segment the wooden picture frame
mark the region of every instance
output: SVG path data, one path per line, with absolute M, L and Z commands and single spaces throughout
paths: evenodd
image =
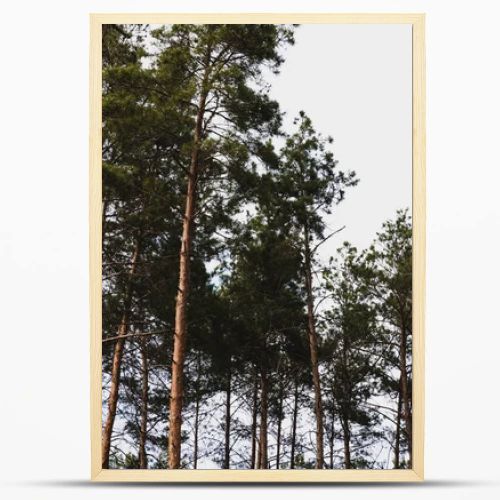
M 425 83 L 424 14 L 168 14 L 90 14 L 90 244 L 90 296 L 91 428 L 91 477 L 93 481 L 112 482 L 132 481 L 151 482 L 302 482 L 415 482 L 424 480 L 424 322 L 425 300 Z M 101 369 L 102 343 L 101 320 L 102 316 L 101 289 L 102 284 L 101 259 L 102 230 L 101 127 L 101 29 L 103 24 L 183 23 L 194 23 L 273 24 L 277 23 L 320 24 L 338 23 L 349 24 L 408 24 L 412 26 L 413 60 L 413 285 L 413 468 L 404 470 L 124 470 L 101 469 Z

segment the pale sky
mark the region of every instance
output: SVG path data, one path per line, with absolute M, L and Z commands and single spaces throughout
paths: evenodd
M 302 25 L 296 29 L 296 45 L 287 49 L 280 75 L 272 80 L 271 94 L 287 113 L 286 123 L 290 123 L 301 109 L 310 117 L 317 131 L 334 137 L 333 151 L 341 169 L 354 170 L 360 179 L 359 185 L 347 191 L 346 198 L 328 219 L 329 226 L 334 230 L 346 224 L 347 228 L 324 244 L 321 255 L 326 260 L 344 240 L 348 240 L 360 249 L 367 247 L 380 229 L 382 222 L 394 217 L 397 209 L 411 207 L 412 131 L 412 34 L 410 25 Z

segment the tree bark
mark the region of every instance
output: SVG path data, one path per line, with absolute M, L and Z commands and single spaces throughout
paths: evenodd
M 394 452 L 394 468 L 399 470 L 400 466 L 400 444 L 401 422 L 402 405 L 401 388 L 398 395 L 398 407 L 396 427 L 395 443 Z M 400 382 L 400 388 L 401 386 L 401 380 Z
M 208 64 L 207 64 L 201 87 L 197 110 L 191 159 L 188 176 L 188 181 L 183 224 L 180 254 L 178 292 L 176 297 L 174 338 L 170 402 L 168 446 L 168 468 L 173 469 L 179 468 L 181 464 L 181 436 L 183 393 L 183 379 L 187 330 L 186 310 L 190 286 L 190 256 L 192 244 L 192 229 L 195 210 L 196 193 L 203 128 L 203 121 L 207 96 Z
M 102 468 L 105 469 L 109 468 L 109 457 L 111 445 L 111 440 L 119 395 L 119 391 L 121 372 L 121 365 L 125 341 L 124 337 L 128 331 L 130 318 L 133 288 L 133 280 L 135 276 L 137 263 L 139 259 L 141 247 L 141 236 L 139 235 L 136 240 L 131 260 L 131 266 L 128 275 L 128 280 L 125 292 L 123 313 L 118 330 L 116 342 L 114 348 L 112 364 L 110 391 L 108 399 L 108 412 L 102 435 Z
M 147 438 L 148 410 L 149 374 L 149 369 L 147 339 L 141 337 L 140 341 L 141 347 L 141 414 L 140 431 L 139 454 L 140 469 L 147 469 L 148 465 L 146 448 Z
M 229 368 L 228 373 L 226 392 L 226 405 L 225 428 L 225 445 L 224 464 L 223 469 L 230 469 L 230 442 L 231 420 L 231 372 Z
M 281 434 L 282 427 L 283 413 L 283 395 L 284 391 L 283 386 L 283 382 L 280 380 L 279 400 L 278 405 L 278 415 L 277 436 L 277 440 L 276 463 L 276 469 L 280 469 Z
M 291 448 L 291 463 L 290 468 L 293 469 L 295 468 L 295 457 L 296 435 L 297 424 L 298 410 L 298 383 L 296 379 L 295 384 L 294 399 L 294 403 L 292 421 L 292 425 Z
M 321 392 L 321 385 L 319 373 L 318 352 L 318 340 L 315 321 L 314 310 L 314 302 L 312 286 L 312 269 L 310 245 L 309 239 L 310 237 L 308 225 L 304 225 L 304 238 L 305 246 L 304 250 L 305 258 L 305 278 L 307 298 L 308 331 L 312 374 L 315 399 L 314 409 L 316 418 L 316 469 L 322 469 L 324 466 L 324 453 L 323 448 L 324 444 L 323 415 Z
M 331 417 L 331 432 L 329 437 L 330 455 L 330 469 L 334 469 L 334 454 L 335 432 L 335 414 L 334 397 L 333 392 L 332 390 L 332 394 Z
M 268 380 L 266 370 L 261 370 L 261 406 L 260 431 L 259 454 L 259 469 L 268 469 L 268 444 L 267 435 L 268 431 L 267 427 L 268 415 Z
M 257 435 L 256 437 L 257 429 L 258 405 L 258 382 L 257 371 L 254 378 L 253 401 L 252 414 L 251 437 L 251 453 L 250 468 L 255 469 L 258 465 L 256 462 L 256 453 Z
M 346 418 L 342 418 L 343 435 L 344 447 L 344 459 L 345 469 L 351 469 L 351 463 L 350 440 L 350 433 L 349 422 Z
M 352 392 L 351 390 L 350 369 L 349 365 L 350 353 L 350 340 L 345 331 L 343 331 L 342 340 L 341 363 L 342 361 L 341 370 L 342 375 L 343 395 L 340 404 L 340 420 L 343 432 L 344 452 L 344 457 L 345 469 L 351 469 L 350 437 L 350 417 L 352 413 L 351 396 Z

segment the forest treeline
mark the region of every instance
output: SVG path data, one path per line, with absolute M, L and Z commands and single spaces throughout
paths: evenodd
M 268 77 L 280 69 L 297 27 L 285 25 L 171 25 L 154 28 L 136 25 L 103 25 L 103 193 L 102 214 L 103 236 L 103 403 L 102 464 L 104 468 L 411 468 L 412 431 L 411 356 L 412 229 L 409 211 L 401 210 L 382 224 L 370 247 L 361 251 L 345 242 L 327 263 L 318 257 L 323 246 L 342 236 L 340 229 L 330 227 L 326 219 L 358 183 L 356 173 L 340 169 L 332 153 L 332 139 L 317 132 L 308 116 L 300 111 L 291 130 L 284 130 L 280 105 L 270 97 Z

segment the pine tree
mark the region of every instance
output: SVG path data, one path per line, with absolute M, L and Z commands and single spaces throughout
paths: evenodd
M 104 332 L 107 339 L 104 352 L 105 359 L 110 355 L 110 383 L 103 437 L 102 466 L 108 468 L 112 434 L 120 392 L 121 367 L 126 341 L 133 328 L 145 320 L 137 316 L 137 307 L 140 294 L 138 290 L 148 277 L 166 239 L 170 244 L 178 235 L 179 192 L 171 187 L 179 184 L 175 166 L 181 154 L 187 120 L 164 99 L 159 99 L 152 83 L 160 81 L 155 71 L 144 67 L 142 60 L 145 54 L 137 28 L 125 26 L 115 26 L 104 29 L 103 36 L 103 240 L 104 283 L 103 288 Z M 172 82 L 163 77 L 161 85 L 175 87 Z M 176 140 L 163 140 L 165 136 Z M 110 337 L 116 337 L 112 345 Z
M 397 419 L 404 421 L 404 436 L 408 451 L 408 467 L 411 467 L 412 445 L 411 364 L 412 329 L 412 230 L 411 219 L 406 210 L 398 212 L 395 219 L 385 222 L 373 245 L 366 252 L 363 269 L 368 285 L 368 291 L 376 302 L 385 327 L 392 342 L 396 345 L 396 349 L 386 356 L 385 380 L 388 391 L 397 393 L 398 405 Z M 399 380 L 394 383 L 389 374 L 393 368 L 399 369 Z M 400 436 L 398 428 L 396 434 L 397 448 L 400 447 Z M 394 462 L 400 467 L 399 448 Z
M 315 398 L 314 406 L 316 419 L 316 468 L 324 468 L 324 432 L 322 398 L 319 365 L 319 341 L 316 322 L 313 276 L 313 268 L 315 260 L 315 253 L 319 245 L 332 235 L 325 235 L 326 225 L 322 215 L 331 213 L 332 207 L 343 200 L 345 191 L 349 187 L 356 185 L 357 181 L 354 172 L 342 172 L 337 167 L 337 163 L 328 147 L 334 141 L 329 137 L 325 138 L 316 133 L 309 118 L 302 111 L 294 122 L 298 129 L 295 133 L 287 137 L 285 146 L 280 153 L 281 159 L 277 167 L 271 170 L 278 195 L 278 208 L 285 217 L 291 217 L 300 234 L 299 238 L 303 261 L 303 282 L 306 294 L 308 324 L 307 329 L 309 344 L 311 369 Z
M 329 270 L 324 272 L 328 289 L 330 293 L 332 306 L 325 314 L 329 331 L 326 349 L 329 353 L 329 369 L 324 379 L 330 390 L 326 393 L 332 398 L 327 404 L 333 409 L 341 425 L 344 454 L 344 469 L 369 467 L 364 455 L 367 446 L 380 437 L 377 428 L 380 419 L 368 406 L 369 399 L 375 395 L 378 387 L 380 354 L 378 347 L 379 333 L 377 322 L 377 312 L 366 293 L 365 285 L 358 272 L 359 256 L 355 248 L 346 243 L 340 250 L 338 260 L 332 260 Z M 359 451 L 352 452 L 355 444 Z M 353 430 L 353 426 L 357 426 L 357 434 Z
M 234 269 L 228 285 L 232 299 L 239 307 L 240 328 L 246 330 L 248 341 L 244 344 L 246 356 L 258 372 L 260 425 L 259 434 L 259 450 L 256 468 L 269 469 L 268 443 L 270 410 L 273 398 L 273 384 L 282 377 L 282 371 L 287 362 L 284 357 L 287 350 L 283 347 L 296 345 L 298 337 L 304 326 L 303 302 L 298 284 L 300 273 L 300 255 L 295 247 L 293 236 L 289 234 L 285 228 L 275 225 L 275 221 L 267 218 L 264 214 L 259 214 L 250 221 L 243 232 L 237 236 L 234 258 Z
M 156 37 L 163 46 L 159 61 L 159 67 L 176 71 L 190 95 L 184 97 L 185 104 L 193 110 L 194 122 L 190 142 L 187 148 L 189 160 L 187 175 L 179 267 L 179 281 L 176 301 L 169 425 L 169 468 L 179 468 L 181 457 L 181 430 L 183 399 L 183 378 L 187 333 L 187 311 L 190 288 L 190 261 L 197 211 L 212 208 L 206 197 L 200 196 L 201 183 L 209 190 L 220 186 L 216 176 L 228 176 L 227 183 L 235 179 L 246 166 L 253 147 L 261 135 L 276 132 L 280 119 L 277 104 L 269 99 L 261 81 L 263 66 L 270 66 L 276 71 L 282 61 L 279 50 L 282 45 L 293 42 L 292 29 L 283 26 L 267 25 L 174 25 L 156 32 Z

